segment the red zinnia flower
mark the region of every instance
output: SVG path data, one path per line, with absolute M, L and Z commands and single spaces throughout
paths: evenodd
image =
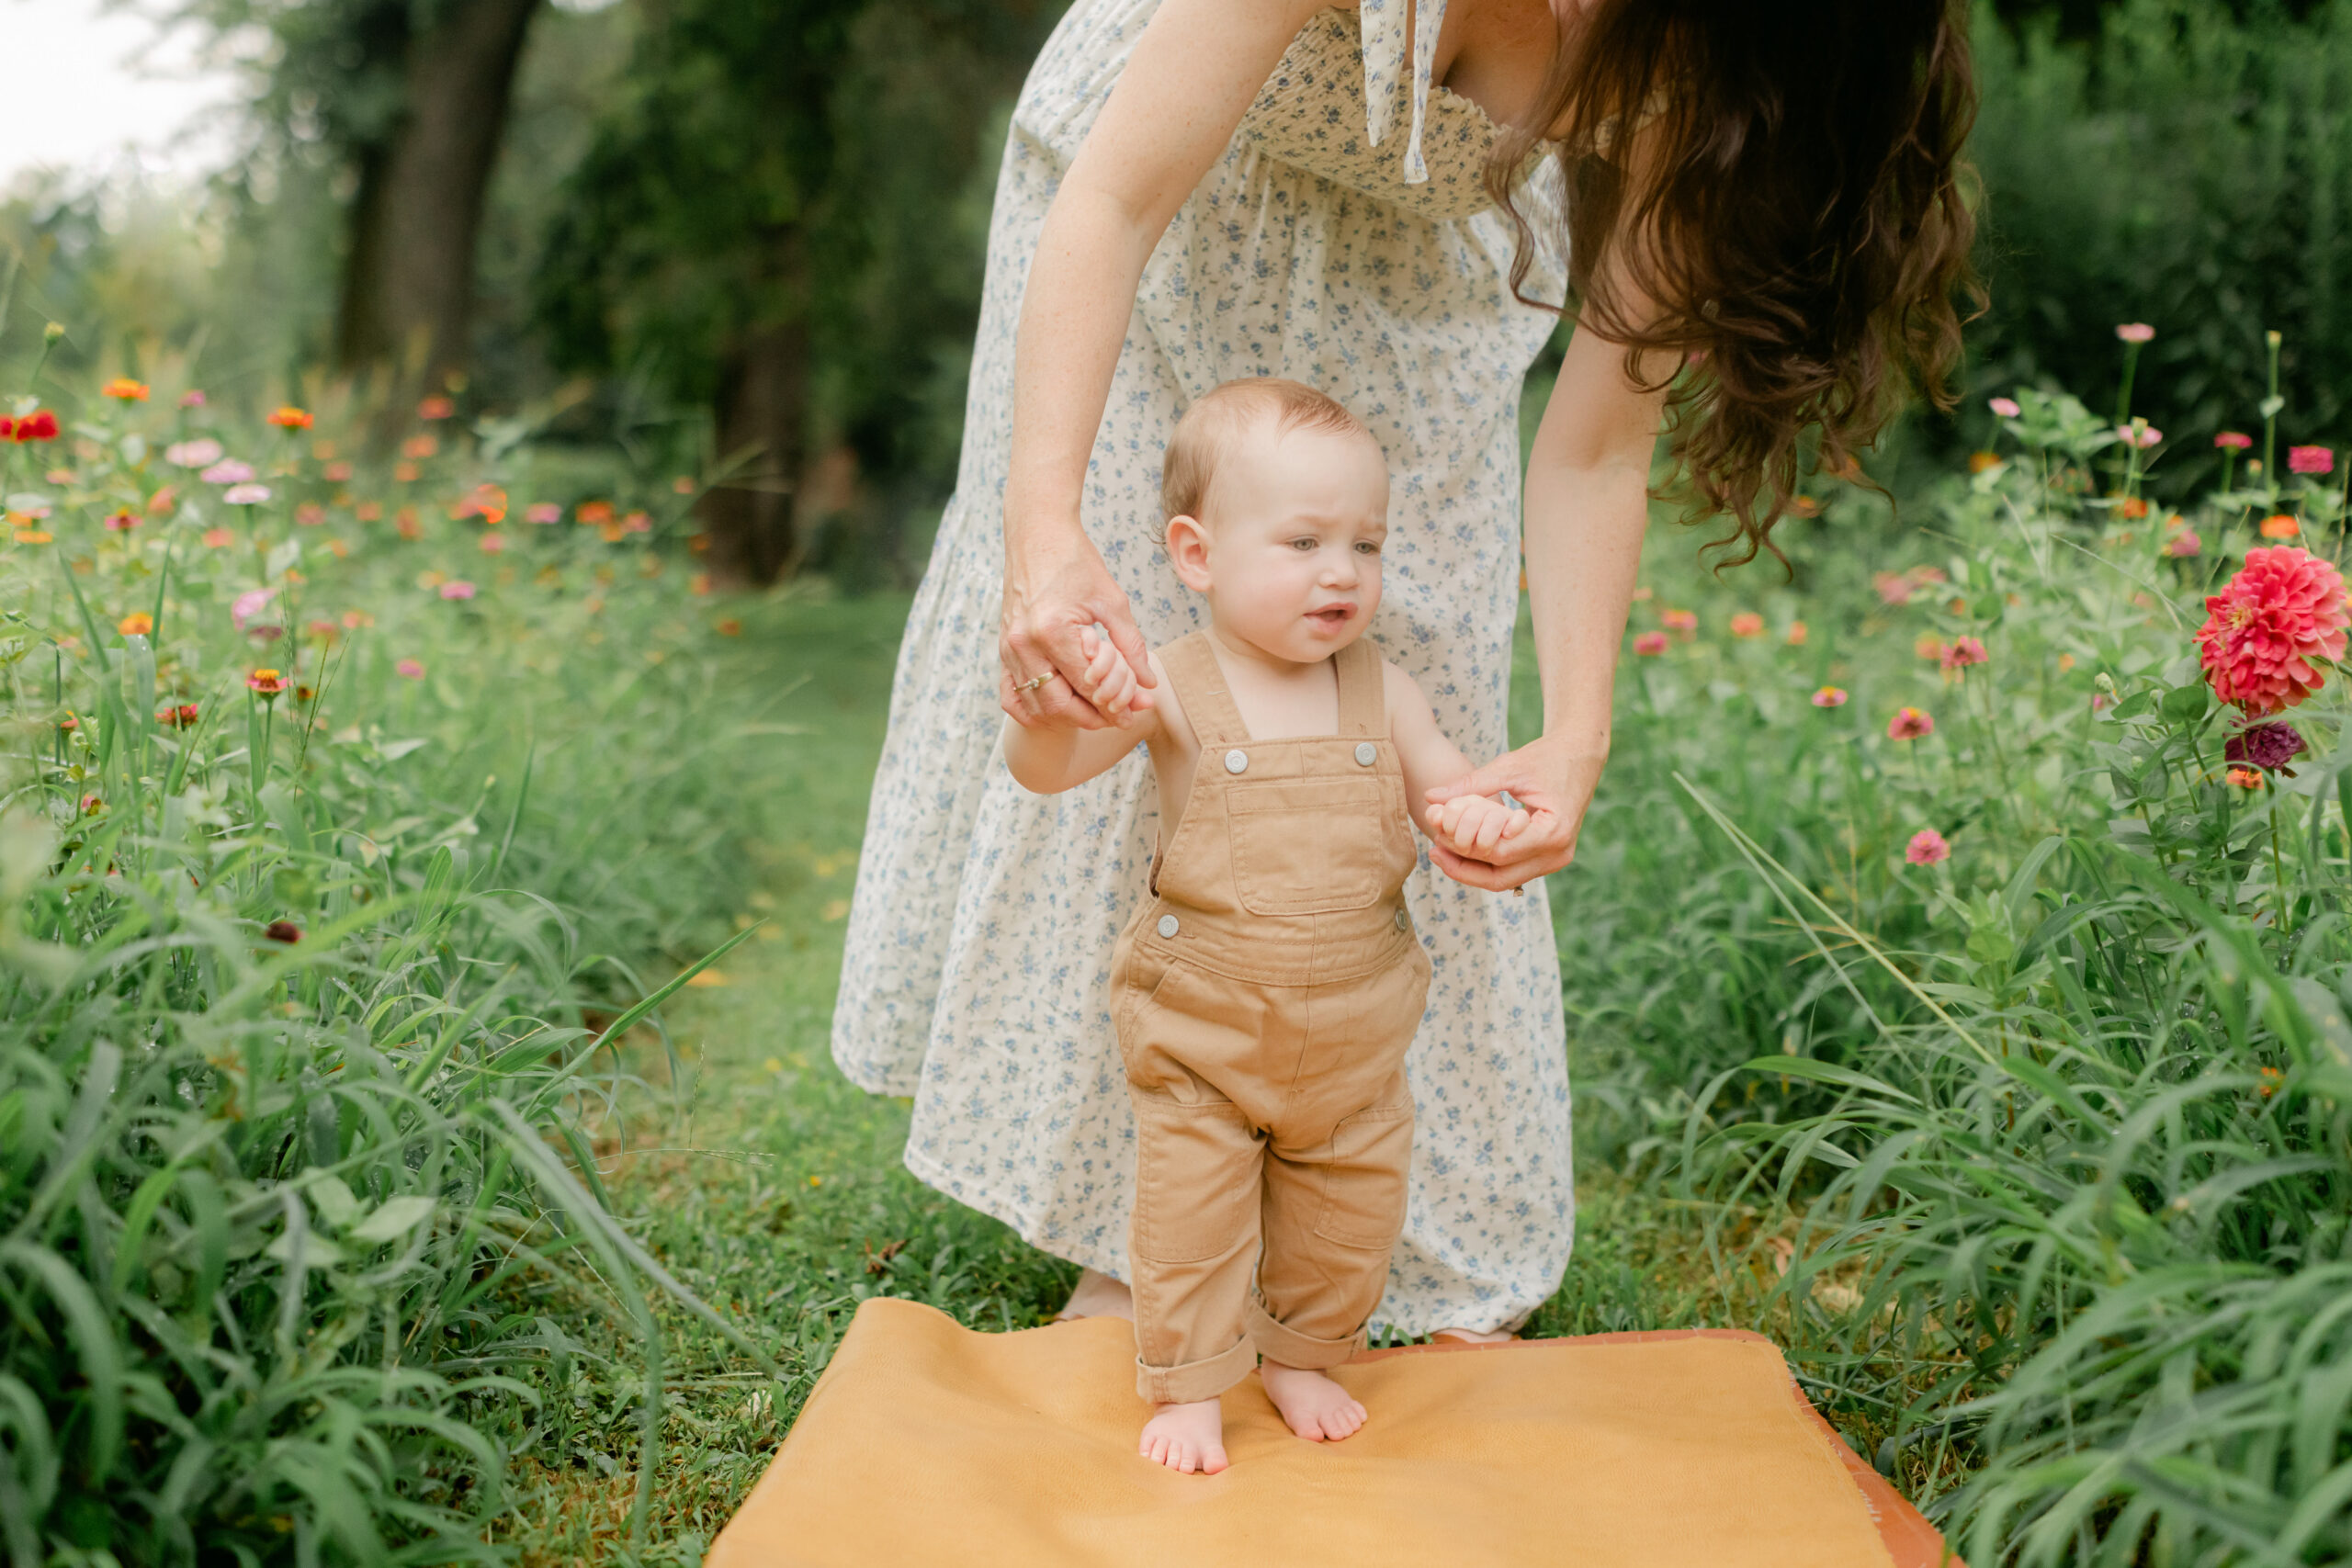
M 2206 599 L 2209 619 L 2195 635 L 2206 676 L 2217 697 L 2256 716 L 2299 705 L 2324 682 L 2313 660 L 2339 660 L 2345 652 L 2347 614 L 2345 581 L 2335 566 L 2298 547 L 2281 546 L 2249 549 L 2245 565 L 2219 593 Z
M 21 417 L 14 422 L 13 439 L 19 444 L 53 440 L 59 435 L 60 426 L 53 412 L 43 409 Z
M 1637 656 L 1652 657 L 1663 654 L 1666 650 L 1668 642 L 1666 634 L 1661 631 L 1650 631 L 1637 634 L 1634 640 L 1634 650 Z

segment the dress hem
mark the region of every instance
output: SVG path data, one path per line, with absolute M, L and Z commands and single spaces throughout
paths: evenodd
M 1023 1215 L 1019 1206 L 991 1191 L 959 1192 L 953 1188 L 964 1185 L 941 1167 L 919 1155 L 910 1145 L 902 1152 L 902 1164 L 916 1179 L 941 1194 L 1008 1225 L 1028 1245 L 1049 1255 L 1088 1268 L 1125 1284 L 1129 1282 L 1108 1256 L 1079 1245 L 1066 1246 L 1043 1240 L 1035 1223 Z M 1487 1303 L 1483 1310 L 1466 1311 L 1453 1318 L 1421 1326 L 1408 1326 L 1384 1318 L 1376 1312 L 1367 1322 L 1366 1330 L 1375 1336 L 1394 1330 L 1417 1338 L 1444 1329 L 1464 1329 L 1483 1334 L 1509 1326 L 1515 1333 L 1561 1287 L 1557 1278 L 1541 1298 L 1526 1303 Z

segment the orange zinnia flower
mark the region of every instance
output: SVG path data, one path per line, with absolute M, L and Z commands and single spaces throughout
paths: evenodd
M 246 683 L 249 688 L 266 697 L 272 697 L 285 691 L 290 683 L 281 671 L 271 668 L 254 669 L 249 675 Z
M 146 401 L 151 394 L 147 384 L 127 378 L 116 378 L 108 382 L 102 390 L 104 396 L 122 401 Z
M 153 624 L 152 615 L 142 612 L 135 612 L 124 616 L 119 623 L 119 631 L 125 636 L 144 636 L 152 632 Z
M 2281 513 L 2267 517 L 2259 524 L 2259 534 L 2267 539 L 2284 539 L 2296 537 L 2300 532 L 2300 525 L 2293 516 Z
M 313 417 L 310 412 L 291 405 L 281 405 L 267 417 L 267 423 L 286 430 L 307 429 L 313 425 Z

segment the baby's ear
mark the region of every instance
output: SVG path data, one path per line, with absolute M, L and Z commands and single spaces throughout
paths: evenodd
M 1195 592 L 1206 592 L 1211 585 L 1208 531 L 1202 520 L 1188 514 L 1180 514 L 1169 519 L 1165 533 L 1166 547 L 1171 565 L 1180 580 Z

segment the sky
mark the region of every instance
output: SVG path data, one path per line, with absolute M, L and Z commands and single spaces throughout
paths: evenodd
M 202 65 L 194 57 L 198 37 L 187 28 L 159 44 L 157 25 L 97 0 L 0 0 L 0 38 L 6 38 L 9 67 L 0 95 L 0 191 L 10 187 L 28 170 L 45 164 L 91 172 L 127 172 L 131 158 L 144 173 L 167 179 L 200 175 L 218 165 L 226 155 L 226 137 L 200 125 L 208 111 L 233 99 L 237 83 L 231 69 Z

